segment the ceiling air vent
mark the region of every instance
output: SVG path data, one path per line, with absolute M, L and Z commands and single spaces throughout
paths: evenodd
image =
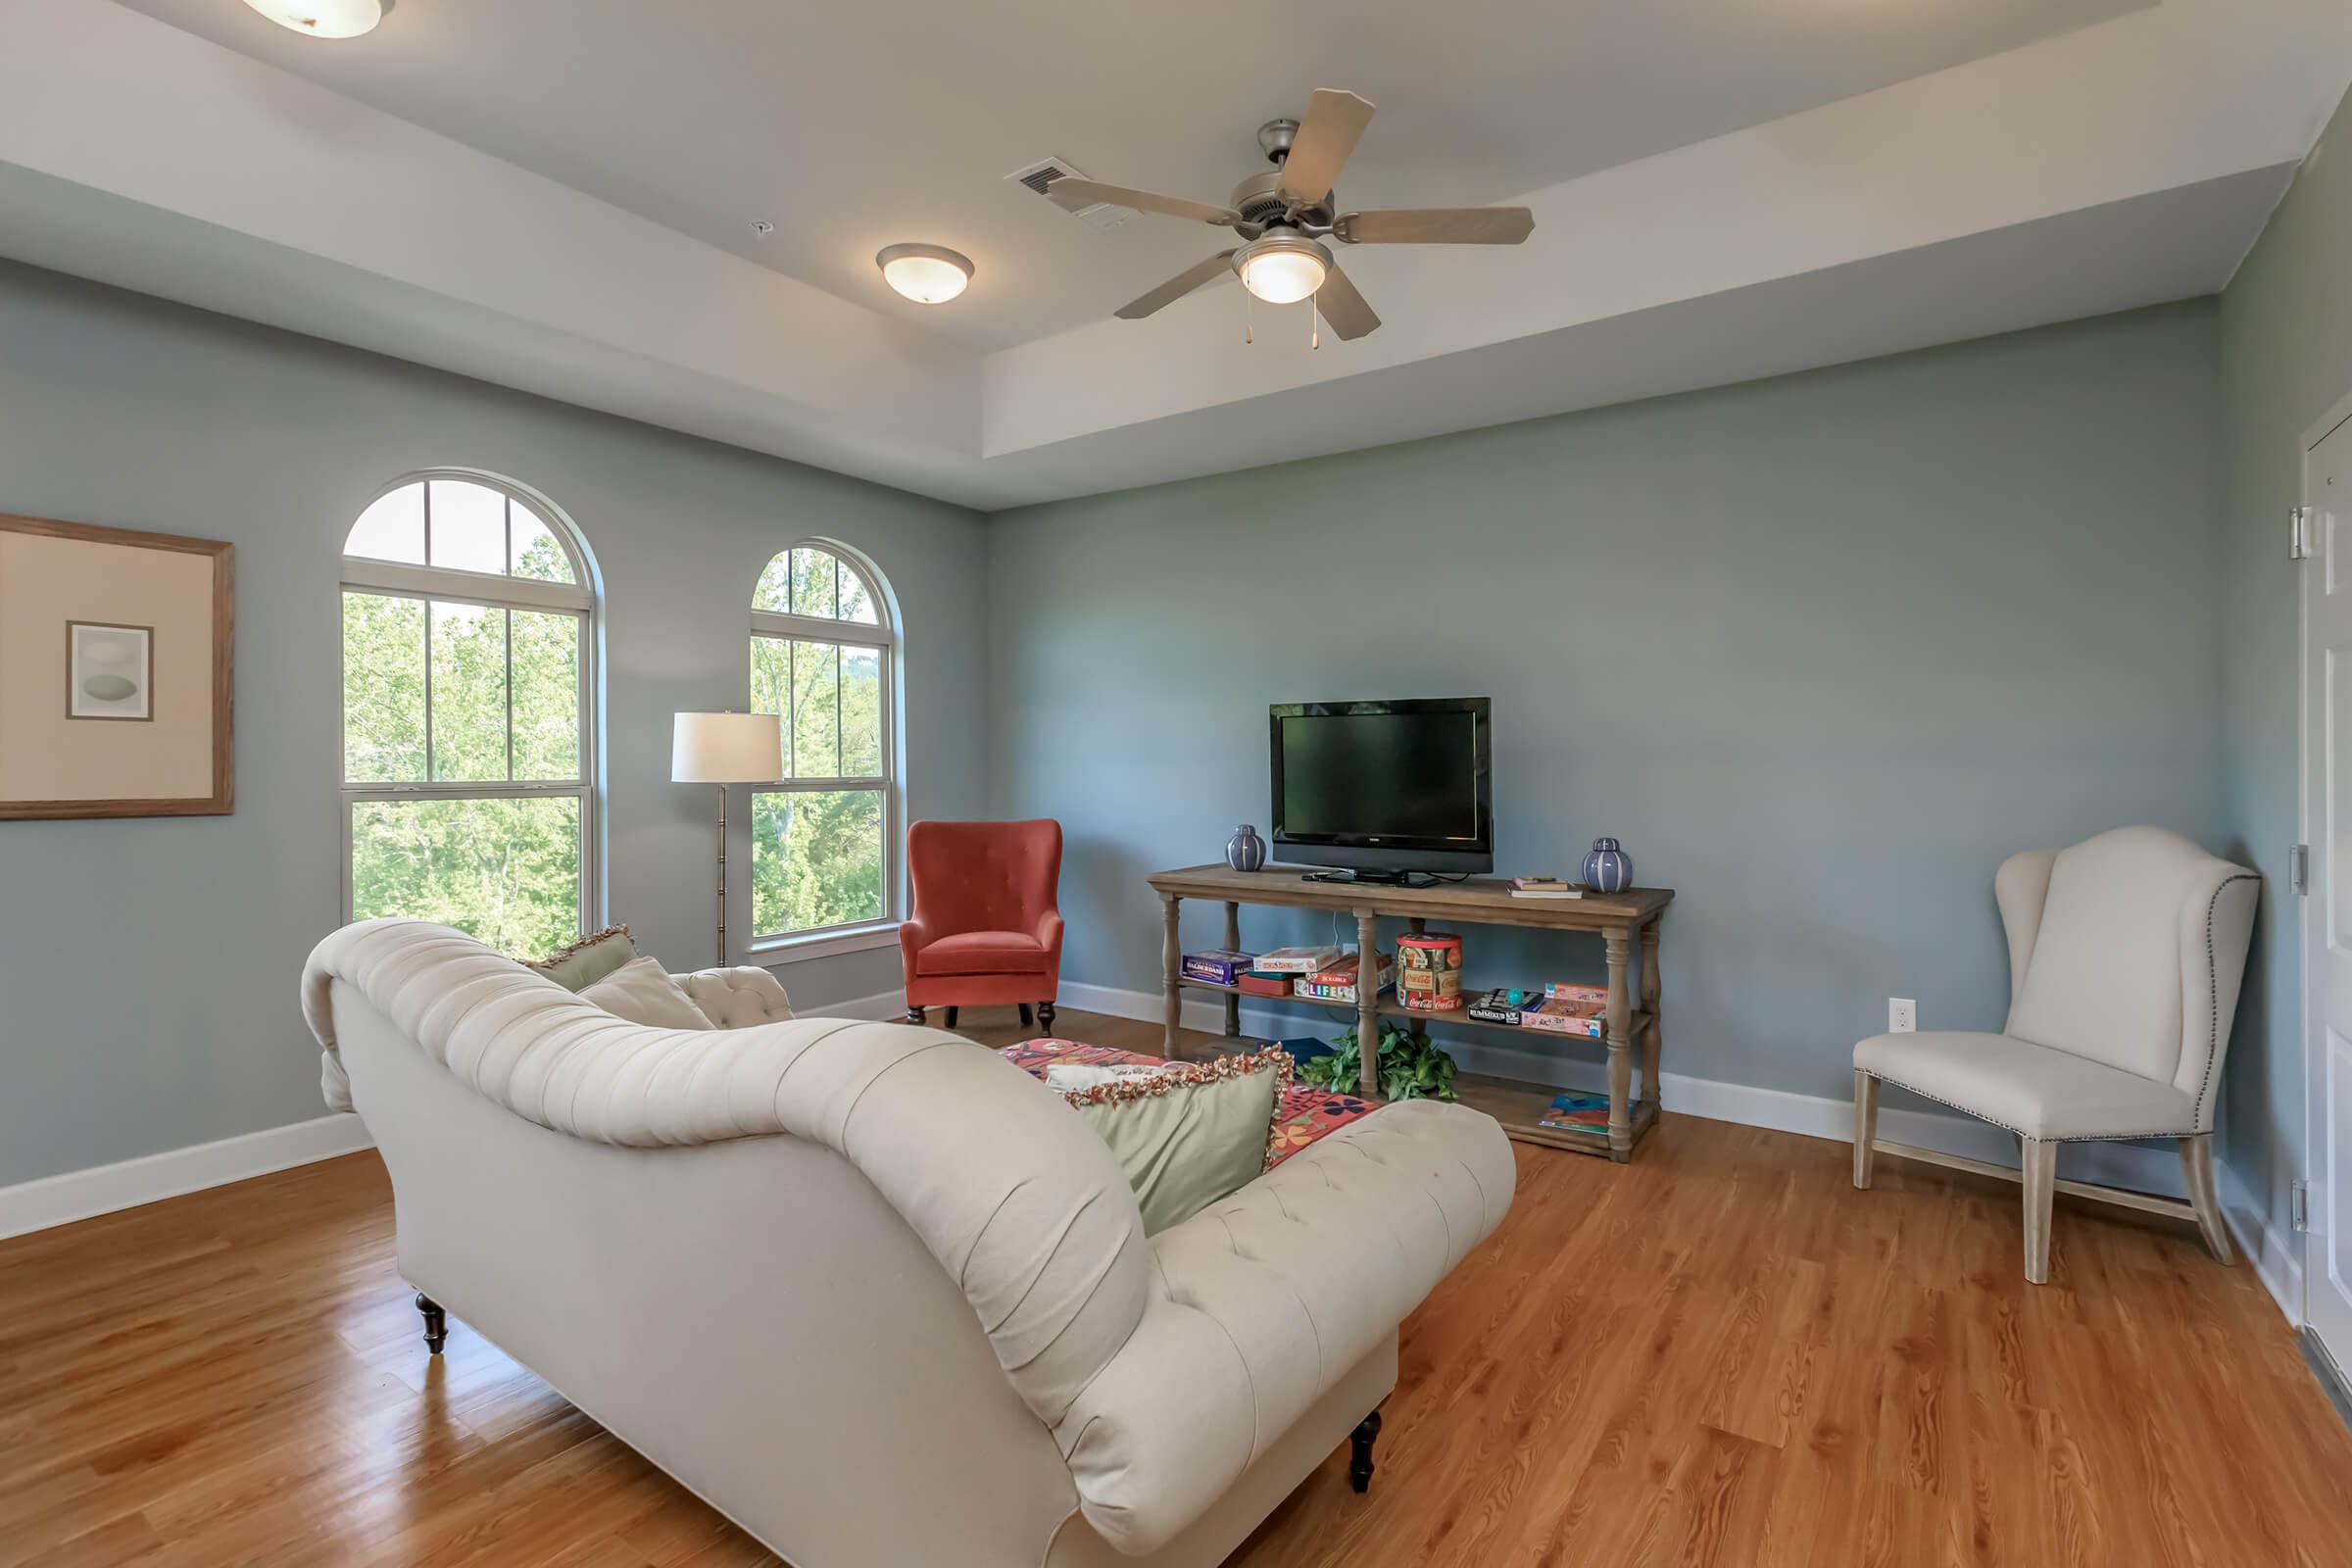
M 1054 181 L 1065 177 L 1089 177 L 1065 159 L 1050 158 L 1010 172 L 1004 177 L 1050 200 L 1054 200 L 1048 190 Z M 1102 229 L 1119 226 L 1137 215 L 1136 210 L 1105 203 L 1097 203 L 1082 207 L 1071 207 L 1066 202 L 1054 201 L 1089 227 Z

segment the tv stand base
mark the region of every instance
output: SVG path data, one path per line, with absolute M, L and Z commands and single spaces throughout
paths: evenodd
M 1430 888 L 1439 885 L 1440 878 L 1431 873 L 1407 870 L 1390 871 L 1340 868 L 1306 873 L 1301 880 L 1326 883 L 1387 886 L 1408 888 Z

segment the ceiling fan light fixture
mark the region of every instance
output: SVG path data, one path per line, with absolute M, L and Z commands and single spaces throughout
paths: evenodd
M 963 293 L 975 270 L 970 259 L 943 246 L 914 243 L 889 245 L 877 253 L 876 261 L 888 285 L 906 299 L 925 304 L 945 303 Z
M 313 37 L 339 39 L 356 37 L 371 31 L 381 21 L 386 7 L 383 0 L 245 0 L 251 9 L 289 29 Z
M 1294 303 L 1310 298 L 1321 288 L 1333 265 L 1330 253 L 1323 245 L 1303 235 L 1276 232 L 1246 245 L 1235 254 L 1233 265 L 1245 287 L 1259 300 L 1276 305 Z

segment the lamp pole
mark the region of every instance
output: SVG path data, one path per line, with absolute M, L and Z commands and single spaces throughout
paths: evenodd
M 724 968 L 729 961 L 726 934 L 727 895 L 726 889 L 727 830 L 726 812 L 728 785 L 715 785 L 718 797 L 717 891 L 717 965 Z

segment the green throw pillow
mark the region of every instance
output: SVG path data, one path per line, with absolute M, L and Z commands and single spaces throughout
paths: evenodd
M 592 934 L 547 957 L 526 963 L 528 967 L 575 994 L 637 957 L 632 935 L 625 925 L 612 925 Z
M 1061 1096 L 1089 1121 L 1114 1152 L 1137 1197 L 1148 1235 L 1167 1229 L 1243 1187 L 1262 1172 L 1270 1153 L 1275 1113 L 1291 1075 L 1292 1057 L 1278 1046 L 1252 1055 L 1224 1057 L 1206 1063 L 1172 1063 L 1157 1072 L 1065 1092 Z

